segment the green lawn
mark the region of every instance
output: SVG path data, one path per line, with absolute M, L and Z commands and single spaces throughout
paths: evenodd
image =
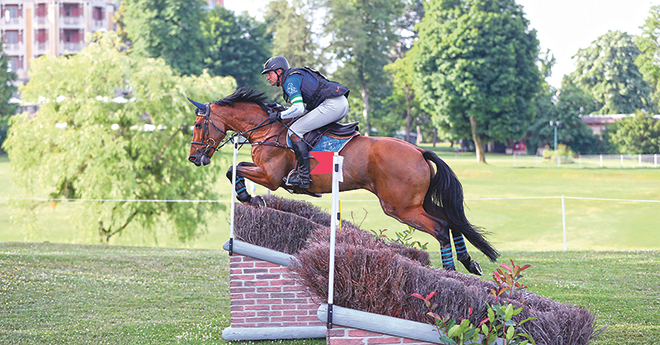
M 660 239 L 658 235 L 657 216 L 660 210 L 660 202 L 653 203 L 573 199 L 569 197 L 660 201 L 660 169 L 646 168 L 558 168 L 551 166 L 536 168 L 513 167 L 511 156 L 487 155 L 488 164 L 475 164 L 474 154 L 455 155 L 443 146 L 436 149 L 439 154 L 454 170 L 464 187 L 468 217 L 474 224 L 481 226 L 490 232 L 490 239 L 498 249 L 532 251 L 563 250 L 563 238 L 560 195 L 565 195 L 568 250 L 637 250 L 660 249 Z M 73 243 L 98 243 L 94 229 L 82 234 L 70 226 L 72 210 L 77 207 L 84 207 L 84 202 L 62 202 L 55 209 L 45 205 L 36 209 L 38 216 L 34 227 L 27 229 L 13 221 L 5 200 L 0 199 L 0 241 L 43 241 Z M 218 249 L 228 237 L 228 211 L 209 216 L 209 231 L 190 243 L 182 244 L 175 239 L 167 226 L 159 226 L 153 234 L 142 234 L 129 231 L 112 239 L 112 244 Z M 365 229 L 388 229 L 387 234 L 394 237 L 394 231 L 400 231 L 406 228 L 395 220 L 384 215 L 375 196 L 365 191 L 342 192 L 342 217 L 360 225 Z M 20 195 L 11 182 L 10 164 L 6 157 L 0 157 L 0 198 Z M 291 194 L 278 189 L 274 194 L 291 198 L 308 200 L 325 209 L 330 208 L 330 195 L 319 199 Z M 215 183 L 221 194 L 220 199 L 229 207 L 230 185 L 223 176 Z M 429 250 L 438 250 L 439 246 L 430 235 L 417 232 L 415 238 L 430 245 Z M 245 147 L 240 151 L 239 160 L 248 160 L 249 148 Z M 267 194 L 266 188 L 257 185 L 255 194 Z M 224 150 L 219 153 L 230 156 L 231 152 Z M 491 198 L 515 198 L 495 200 Z
M 34 243 L 14 243 L 0 242 L 0 344 L 225 344 L 220 335 L 229 324 L 229 280 L 228 255 L 225 251 L 212 250 Z M 529 291 L 562 302 L 586 307 L 596 315 L 597 327 L 609 326 L 604 335 L 592 343 L 598 345 L 657 344 L 660 331 L 660 251 L 612 252 L 514 252 L 504 251 L 503 262 L 511 258 L 518 264 L 531 264 L 523 280 Z M 288 344 L 325 344 L 324 340 L 264 342 Z M 479 257 L 486 273 L 497 267 Z M 436 267 L 440 265 L 439 255 L 432 252 L 432 261 Z

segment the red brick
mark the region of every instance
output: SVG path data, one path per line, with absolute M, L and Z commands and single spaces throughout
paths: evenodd
M 246 310 L 244 306 L 237 305 L 239 306 L 231 306 L 230 308 L 231 312 L 237 311 L 238 312 Z
M 234 300 L 235 299 L 242 299 L 244 298 L 243 296 L 245 295 L 241 294 L 230 294 L 230 299 Z
M 402 340 L 402 338 L 398 337 L 370 337 L 366 339 L 368 345 L 383 344 L 401 344 Z
M 295 317 L 290 317 L 283 316 L 279 317 L 271 317 L 271 322 L 280 322 L 285 323 L 292 322 L 296 322 L 296 321 Z
M 232 263 L 230 266 L 230 268 L 235 269 L 249 269 L 254 268 L 255 264 L 256 263 L 250 262 L 243 262 L 239 263 Z
M 256 316 L 256 313 L 253 311 L 249 311 L 247 312 L 232 312 L 231 315 L 233 317 L 247 318 L 251 318 Z
M 256 304 L 256 301 L 254 300 L 231 300 L 231 304 L 232 306 L 237 305 L 252 305 Z
M 326 331 L 326 336 L 329 337 L 345 337 L 348 330 L 347 328 L 333 326 L 333 328 Z
M 365 344 L 361 338 L 336 338 L 332 337 L 327 339 L 327 345 L 363 345 Z
M 260 261 L 260 262 L 255 263 L 255 267 L 284 267 L 278 264 L 273 263 L 264 261 Z
M 255 287 L 230 287 L 230 293 L 254 293 L 256 289 Z
M 241 318 L 237 318 L 231 317 L 230 322 L 233 325 L 245 323 L 245 319 Z
M 268 282 L 266 281 L 256 281 L 250 280 L 252 281 L 246 281 L 244 282 L 244 286 L 267 286 L 268 284 Z
M 271 274 L 265 273 L 267 274 L 258 274 L 256 275 L 256 279 L 271 280 L 275 280 L 280 279 L 281 275 L 279 274 Z
M 273 310 L 295 310 L 297 307 L 295 305 L 277 304 L 279 305 L 273 305 L 269 307 Z
M 283 302 L 287 304 L 307 304 L 307 300 L 306 299 L 294 298 L 292 299 L 284 299 Z
M 293 285 L 296 283 L 290 280 L 281 279 L 279 280 L 274 280 L 270 281 L 270 285 L 272 286 L 279 285 Z
M 267 311 L 257 311 L 257 312 L 256 316 L 260 317 L 264 317 L 267 316 L 272 318 L 273 317 L 281 317 L 282 315 L 282 311 L 277 310 L 273 311 L 274 310 L 269 310 Z
M 265 292 L 282 292 L 282 287 L 278 286 L 264 286 L 262 287 L 258 287 L 258 292 Z
M 251 274 L 242 274 L 238 275 L 232 275 L 231 277 L 232 281 L 240 280 L 245 281 L 253 280 L 255 277 L 255 275 Z
M 243 281 L 233 280 L 233 278 L 230 282 L 230 287 L 242 287 L 243 285 Z
M 291 299 L 296 297 L 295 294 L 291 293 L 271 293 L 270 296 L 272 298 L 282 298 Z
M 245 306 L 244 309 L 247 310 L 271 310 L 271 306 L 269 305 L 265 305 L 261 304 L 259 305 L 255 305 Z
M 254 317 L 252 318 L 245 318 L 245 322 L 248 323 L 256 323 L 254 324 L 260 323 L 264 323 L 269 322 L 269 318 L 267 317 Z
M 239 255 L 234 255 L 230 257 L 230 263 L 235 263 L 242 262 L 244 257 Z
M 245 296 L 246 299 L 256 299 L 260 298 L 262 299 L 271 297 L 266 293 L 246 293 Z
M 279 266 L 275 267 L 273 267 L 269 269 L 269 272 L 272 273 L 286 273 L 288 272 L 288 268 Z
M 381 336 L 381 334 L 363 330 L 354 329 L 350 329 L 349 328 L 347 337 L 368 337 Z
M 305 310 L 287 310 L 283 312 L 284 315 L 299 316 L 307 316 L 310 314 Z
M 307 303 L 309 304 L 296 304 L 296 308 L 299 310 L 314 310 L 314 314 L 315 313 L 319 306 L 319 304 L 311 304 Z
M 245 274 L 263 274 L 268 273 L 268 270 L 265 268 L 247 268 L 243 270 Z
M 299 321 L 317 321 L 318 319 L 318 317 L 314 316 L 298 316 L 297 319 Z

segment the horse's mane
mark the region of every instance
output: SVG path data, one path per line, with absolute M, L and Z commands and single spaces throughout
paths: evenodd
M 226 97 L 212 102 L 214 104 L 220 106 L 229 106 L 233 107 L 234 103 L 239 102 L 245 102 L 254 103 L 260 106 L 264 111 L 268 112 L 268 106 L 264 103 L 267 98 L 264 93 L 259 93 L 255 90 L 249 87 L 241 87 L 232 94 Z

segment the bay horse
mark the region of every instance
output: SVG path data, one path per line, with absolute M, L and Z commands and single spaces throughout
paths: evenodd
M 458 259 L 472 274 L 482 275 L 482 271 L 478 262 L 472 260 L 466 249 L 463 236 L 493 262 L 500 256 L 484 237 L 480 228 L 473 226 L 465 217 L 462 185 L 448 165 L 435 154 L 401 140 L 385 137 L 370 137 L 358 135 L 350 140 L 339 153 L 344 157 L 343 170 L 343 181 L 340 185 L 340 191 L 363 189 L 370 191 L 377 196 L 384 213 L 413 228 L 429 233 L 440 242 L 443 269 L 455 270 L 450 235 L 451 229 Z M 209 165 L 213 153 L 237 135 L 242 135 L 252 144 L 251 155 L 253 162 L 242 162 L 237 165 L 237 197 L 242 202 L 258 204 L 245 190 L 245 178 L 274 191 L 280 187 L 291 189 L 284 184 L 283 179 L 295 166 L 295 155 L 286 142 L 286 127 L 283 121 L 269 123 L 268 114 L 271 109 L 264 103 L 266 96 L 248 88 L 242 88 L 225 98 L 204 104 L 189 99 L 197 108 L 189 161 L 198 166 Z M 332 174 L 322 175 L 313 175 L 310 187 L 306 191 L 294 187 L 293 192 L 310 194 L 331 193 Z M 319 163 L 315 159 L 310 158 L 310 171 Z M 232 166 L 226 174 L 231 180 Z M 234 131 L 229 137 L 226 131 Z

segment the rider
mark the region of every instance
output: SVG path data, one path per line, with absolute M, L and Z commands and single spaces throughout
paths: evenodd
M 329 80 L 318 72 L 306 67 L 296 68 L 290 68 L 287 60 L 281 56 L 275 56 L 266 61 L 262 74 L 266 74 L 267 81 L 273 86 L 281 86 L 283 90 L 283 98 L 292 106 L 281 112 L 275 112 L 270 115 L 270 121 L 274 123 L 278 118 L 283 119 L 298 118 L 289 128 L 288 134 L 296 157 L 298 173 L 291 176 L 286 182 L 290 185 L 296 185 L 303 189 L 309 188 L 310 184 L 309 159 L 308 144 L 301 140 L 305 134 L 313 130 L 333 122 L 339 121 L 347 115 L 349 109 L 349 105 L 347 100 L 350 90 L 343 85 Z

